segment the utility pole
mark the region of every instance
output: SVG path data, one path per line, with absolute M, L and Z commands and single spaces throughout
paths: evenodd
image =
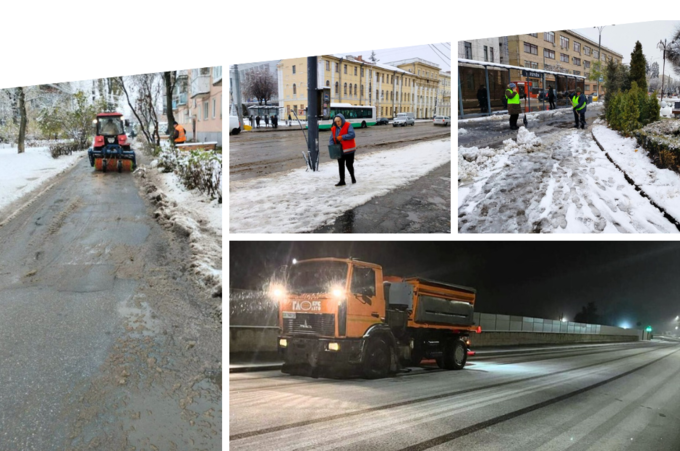
M 318 170 L 319 148 L 319 132 L 317 112 L 318 111 L 317 98 L 318 73 L 317 58 L 316 56 L 307 57 L 307 62 L 308 108 L 307 116 L 308 126 L 308 148 L 312 170 L 314 171 Z M 341 69 L 339 65 L 339 71 Z
M 594 27 L 592 28 L 597 28 L 599 32 L 598 49 L 598 58 L 600 70 L 601 75 L 603 73 L 603 69 L 601 61 L 602 61 L 601 56 L 601 33 L 605 26 L 601 26 L 599 27 Z M 600 79 L 603 77 L 601 76 L 599 78 L 598 76 L 597 90 L 597 94 L 599 100 L 599 95 Z M 611 25 L 615 27 L 615 24 Z
M 244 125 L 242 111 L 241 89 L 240 84 L 240 77 L 237 63 L 236 65 L 235 63 L 234 68 L 235 75 L 234 75 L 236 95 L 236 104 L 237 113 L 239 124 L 242 128 Z M 249 125 L 252 127 L 252 124 Z
M 665 57 L 666 51 L 669 45 L 671 45 L 675 43 L 675 41 L 671 41 L 669 44 L 665 38 L 664 40 L 660 41 L 658 45 L 659 49 L 663 50 L 663 59 L 662 80 L 662 90 L 661 101 L 663 101 L 664 92 L 665 72 Z

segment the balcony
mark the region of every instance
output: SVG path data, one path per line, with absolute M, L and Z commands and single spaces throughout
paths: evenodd
M 213 80 L 212 81 L 213 85 L 220 85 L 221 87 L 222 75 L 222 66 L 212 67 L 212 76 Z
M 187 94 L 188 93 L 184 92 L 177 95 L 173 95 L 173 101 L 172 99 L 173 106 L 173 110 L 175 110 L 179 107 L 187 104 Z
M 209 96 L 210 92 L 211 83 L 210 82 L 210 75 L 198 75 L 191 80 L 191 89 L 190 87 L 191 98 Z
M 184 78 L 186 79 L 188 76 L 188 70 L 180 70 L 178 71 L 177 72 L 177 76 L 176 74 L 177 79 Z

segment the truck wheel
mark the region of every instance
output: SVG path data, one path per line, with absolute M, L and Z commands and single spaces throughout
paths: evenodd
M 362 121 L 361 126 L 361 128 L 366 128 L 367 126 L 365 121 Z
M 366 379 L 375 379 L 387 377 L 389 373 L 390 363 L 390 351 L 388 345 L 381 339 L 377 338 L 369 341 L 365 352 L 363 366 L 363 374 Z
M 437 363 L 440 368 L 450 370 L 459 370 L 464 368 L 467 358 L 467 353 L 461 340 L 456 339 L 447 342 L 444 347 L 443 356 L 437 359 Z

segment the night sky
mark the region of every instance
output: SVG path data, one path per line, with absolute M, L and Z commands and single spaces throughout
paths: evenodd
M 292 258 L 300 259 L 319 257 L 352 257 L 382 265 L 386 275 L 423 277 L 477 288 L 476 311 L 558 319 L 563 313 L 570 320 L 588 301 L 594 301 L 606 324 L 635 326 L 638 321 L 644 326 L 651 324 L 657 332 L 674 328 L 674 317 L 680 314 L 680 243 L 672 242 L 377 242 L 325 242 L 308 241 L 304 242 L 230 242 L 230 288 L 260 289 L 277 267 L 291 262 Z

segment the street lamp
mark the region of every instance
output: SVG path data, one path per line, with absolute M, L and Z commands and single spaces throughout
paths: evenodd
M 600 70 L 602 73 L 601 54 L 601 33 L 605 26 L 600 26 L 598 27 L 594 27 L 592 28 L 597 28 L 599 32 L 598 49 L 598 59 L 600 63 Z M 603 77 L 598 77 L 597 90 L 597 94 L 599 100 L 599 92 L 600 78 L 602 78 Z M 616 24 L 612 24 L 613 27 Z

